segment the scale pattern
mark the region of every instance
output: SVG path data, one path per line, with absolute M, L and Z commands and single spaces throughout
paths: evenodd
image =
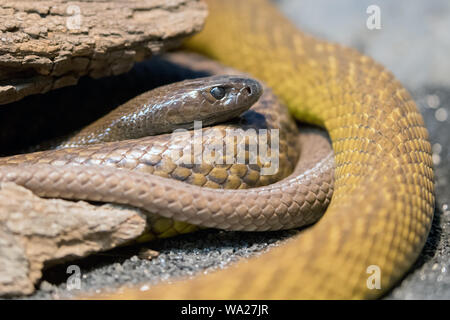
M 311 224 L 321 217 L 331 198 L 333 164 L 329 140 L 319 133 L 305 131 L 300 137 L 296 125 L 285 106 L 280 103 L 267 86 L 260 99 L 237 121 L 202 129 L 203 140 L 192 139 L 192 131 L 180 135 L 164 134 L 142 138 L 37 152 L 0 158 L 0 181 L 11 181 L 24 186 L 43 197 L 56 197 L 127 204 L 142 208 L 149 212 L 148 231 L 138 240 L 143 241 L 185 233 L 195 230 L 195 226 L 220 228 L 230 230 L 263 231 L 285 229 Z M 180 65 L 185 65 L 215 74 L 237 72 L 198 55 L 175 54 L 168 58 Z M 219 144 L 221 148 L 225 142 L 230 147 L 235 160 L 242 147 L 245 163 L 227 164 L 226 157 L 228 151 L 218 155 L 223 164 L 217 162 L 194 164 L 192 159 Z M 249 130 L 279 130 L 278 149 L 268 137 L 268 143 L 246 139 Z M 267 154 L 274 154 L 280 168 L 272 174 L 263 174 L 262 170 L 269 165 L 261 156 L 261 146 L 267 146 Z M 161 91 L 167 87 L 166 100 L 171 99 L 178 88 L 184 93 L 185 82 L 179 82 L 169 86 L 158 89 L 156 98 L 161 100 Z M 143 104 L 131 105 L 132 100 L 125 105 L 131 114 L 140 114 L 139 107 Z M 252 145 L 258 146 L 257 163 L 249 163 Z M 88 126 L 81 137 L 89 136 L 91 132 L 98 132 L 97 126 Z M 308 152 L 300 160 L 299 155 L 302 145 Z M 127 138 L 133 126 L 122 133 Z M 229 129 L 240 129 L 229 135 Z M 207 85 L 206 80 L 200 81 L 199 85 Z M 192 144 L 197 142 L 199 146 L 198 151 Z M 107 126 L 110 122 L 107 115 L 105 122 Z M 145 99 L 151 99 L 152 90 Z M 103 126 L 102 118 L 97 122 Z M 243 144 L 236 144 L 239 139 Z M 253 187 L 251 191 L 243 190 Z
M 320 221 L 286 244 L 250 261 L 243 262 L 223 271 L 170 285 L 158 286 L 145 293 L 134 290 L 126 290 L 114 298 L 235 298 L 268 299 L 329 298 L 376 298 L 389 290 L 410 268 L 424 245 L 431 225 L 434 209 L 434 176 L 427 132 L 423 120 L 409 94 L 390 72 L 369 58 L 342 46 L 318 40 L 299 31 L 266 0 L 209 0 L 210 13 L 205 29 L 188 44 L 190 48 L 244 71 L 266 82 L 285 103 L 296 118 L 323 126 L 330 133 L 335 157 L 335 189 L 330 206 Z M 367 268 L 372 265 L 379 266 L 381 273 L 381 290 L 367 288 L 368 276 Z
M 431 225 L 434 206 L 433 170 L 427 131 L 411 97 L 391 73 L 370 59 L 350 49 L 315 39 L 300 32 L 266 1 L 260 0 L 208 0 L 211 13 L 204 31 L 188 44 L 191 48 L 249 73 L 268 83 L 287 105 L 292 114 L 298 119 L 323 126 L 329 133 L 332 141 L 336 166 L 334 173 L 335 191 L 327 211 L 321 220 L 284 245 L 250 261 L 242 262 L 224 271 L 167 286 L 158 286 L 147 292 L 127 289 L 114 298 L 218 298 L 285 299 L 308 298 L 370 298 L 380 296 L 401 278 L 414 262 L 423 246 Z M 250 230 L 266 230 L 269 222 L 278 227 L 292 218 L 290 207 L 282 206 L 287 201 L 300 207 L 309 194 L 303 194 L 295 179 L 284 179 L 277 184 L 252 190 L 217 190 L 187 186 L 157 176 L 109 169 L 83 171 L 80 166 L 63 167 L 41 164 L 14 169 L 10 166 L 0 167 L 0 179 L 13 181 L 49 195 L 125 203 L 148 208 L 170 218 L 183 212 L 201 224 L 220 227 L 227 212 L 236 206 L 236 226 L 251 225 Z M 367 286 L 367 267 L 377 265 L 381 271 L 381 290 L 370 290 Z M 324 183 L 320 168 L 315 166 L 312 175 L 300 174 L 299 179 L 321 178 L 314 183 Z M 211 217 L 220 222 L 213 225 L 206 223 Z M 263 215 L 266 208 L 275 215 Z M 45 187 L 58 185 L 57 191 Z M 319 189 L 318 198 L 326 198 Z

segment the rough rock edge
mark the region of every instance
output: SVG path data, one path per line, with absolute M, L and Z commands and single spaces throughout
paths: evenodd
M 43 199 L 34 195 L 31 191 L 12 183 L 2 183 L 0 187 L 0 296 L 9 296 L 29 294 L 33 293 L 35 289 L 35 283 L 41 278 L 43 267 L 59 262 L 82 257 L 94 252 L 110 249 L 130 241 L 142 234 L 146 226 L 146 217 L 140 210 L 109 205 L 96 206 L 82 201 L 76 202 L 54 199 Z
M 0 0 L 0 105 L 19 100 L 28 95 L 46 92 L 53 89 L 76 84 L 81 76 L 88 75 L 95 78 L 123 73 L 130 69 L 135 61 L 140 61 L 162 51 L 178 46 L 183 39 L 201 30 L 207 14 L 206 5 L 200 0 L 151 0 L 79 1 L 58 0 L 22 1 Z

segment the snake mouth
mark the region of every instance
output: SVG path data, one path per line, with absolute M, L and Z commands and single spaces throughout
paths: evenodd
M 218 123 L 223 123 L 227 122 L 232 121 L 238 118 L 250 109 L 253 104 L 253 103 L 249 105 L 251 106 L 245 105 L 243 106 L 238 108 L 227 110 L 223 110 L 212 113 L 207 115 L 200 120 L 201 121 L 208 126 Z
M 216 124 L 221 124 L 229 122 L 236 122 L 236 120 L 240 119 L 240 116 L 249 110 L 248 105 L 237 109 L 218 111 L 212 114 L 209 114 L 199 118 L 199 119 L 187 122 L 181 122 L 176 124 L 176 128 L 193 129 L 194 127 L 194 122 L 201 122 L 201 127 L 209 127 Z

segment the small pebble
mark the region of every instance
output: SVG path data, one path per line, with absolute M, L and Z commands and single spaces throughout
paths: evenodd
M 148 260 L 152 260 L 152 259 L 157 257 L 159 256 L 159 252 L 148 248 L 142 248 L 139 252 L 138 256 L 139 256 L 140 259 Z
M 50 283 L 49 282 L 44 280 L 44 281 L 41 282 L 40 286 L 40 290 L 44 291 L 45 292 L 50 292 L 54 290 L 55 288 L 55 286 Z
M 443 108 L 438 108 L 440 109 L 436 110 L 435 115 L 436 120 L 443 122 L 447 120 L 448 116 L 447 110 Z
M 427 101 L 427 105 L 431 108 L 436 109 L 440 104 L 440 100 L 439 96 L 435 95 L 427 95 L 426 100 Z

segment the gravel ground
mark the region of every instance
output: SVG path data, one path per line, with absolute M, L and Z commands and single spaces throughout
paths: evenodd
M 279 7 L 300 27 L 318 36 L 354 47 L 378 60 L 389 68 L 412 93 L 425 119 L 432 141 L 436 174 L 437 199 L 434 223 L 427 243 L 416 265 L 400 284 L 385 297 L 389 299 L 450 299 L 450 210 L 448 206 L 450 202 L 449 184 L 450 180 L 450 122 L 450 61 L 448 57 L 450 38 L 447 33 L 450 28 L 450 3 L 444 0 L 426 1 L 415 0 L 379 1 L 343 0 L 338 2 L 331 0 L 306 0 L 298 1 L 278 0 Z M 81 291 L 86 292 L 100 292 L 126 284 L 152 283 L 181 276 L 188 276 L 223 267 L 243 257 L 252 256 L 280 243 L 296 231 L 269 233 L 230 233 L 212 230 L 147 244 L 149 248 L 160 252 L 159 256 L 150 261 L 138 258 L 141 247 L 128 247 L 94 255 L 81 261 L 72 262 L 81 268 Z M 38 291 L 30 299 L 67 298 L 80 290 L 66 290 L 67 264 L 47 270 Z M 373 3 L 381 8 L 381 30 L 368 30 L 366 26 L 366 8 Z

